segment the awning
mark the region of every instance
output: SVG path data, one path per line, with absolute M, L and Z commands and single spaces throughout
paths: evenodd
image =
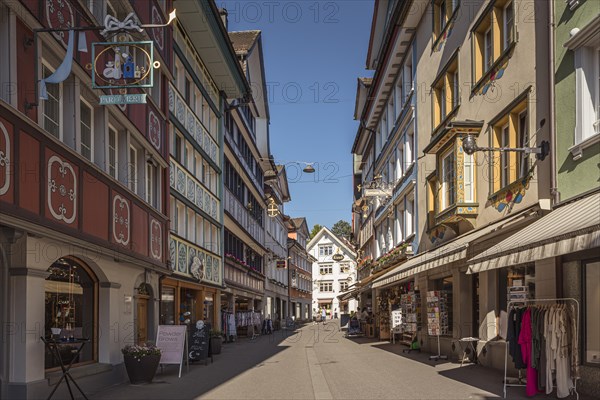
M 328 304 L 332 302 L 333 300 L 333 298 L 330 298 L 326 299 L 318 299 L 318 303 L 321 304 Z
M 433 248 L 414 257 L 405 262 L 374 281 L 373 288 L 379 288 L 391 285 L 403 279 L 421 272 L 451 263 L 466 258 L 468 245 L 472 242 L 495 231 L 502 229 L 508 224 L 529 214 L 533 210 L 529 208 L 479 229 L 460 236 L 449 242 L 437 248 Z
M 340 301 L 346 301 L 354 297 L 360 292 L 360 288 L 355 288 L 353 289 L 348 291 L 341 294 L 337 296 Z
M 521 264 L 589 249 L 600 246 L 600 193 L 596 193 L 560 207 L 556 209 L 532 224 L 470 260 L 468 273 L 474 273 L 508 266 Z

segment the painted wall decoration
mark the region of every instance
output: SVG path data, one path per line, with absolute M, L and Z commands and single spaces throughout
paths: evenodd
M 150 110 L 148 116 L 148 133 L 149 139 L 153 146 L 158 150 L 160 150 L 161 146 L 162 128 L 161 123 L 154 111 Z
M 444 226 L 438 226 L 429 233 L 429 238 L 432 244 L 442 240 L 444 238 L 446 231 L 446 227 Z
M 150 218 L 150 241 L 151 239 L 150 248 L 150 254 L 154 259 L 161 260 L 162 256 L 162 228 L 160 223 L 154 218 Z
M 11 143 L 10 138 L 8 132 L 6 128 L 2 122 L 0 122 L 0 196 L 6 194 L 10 187 L 10 174 L 11 152 Z
M 47 202 L 50 213 L 55 219 L 64 221 L 65 223 L 70 224 L 74 222 L 77 214 L 77 175 L 71 164 L 55 155 L 52 155 L 48 160 L 47 171 L 48 183 Z
M 46 21 L 49 28 L 58 29 L 67 29 L 74 26 L 74 16 L 72 6 L 68 0 L 46 0 Z M 68 41 L 69 32 L 53 32 L 54 35 L 66 45 Z
M 435 52 L 439 52 L 442 48 L 449 37 L 451 36 L 456 18 L 454 18 L 450 21 L 449 21 L 446 28 L 433 50 Z
M 477 92 L 478 95 L 484 95 L 491 89 L 493 93 L 495 85 L 495 81 L 499 80 L 503 75 L 507 67 L 508 67 L 509 59 L 508 57 L 506 60 L 496 67 L 493 70 L 489 76 L 486 80 L 480 87 L 480 88 Z
M 169 245 L 171 264 L 171 269 L 179 275 L 183 275 L 207 282 L 219 285 L 222 283 L 220 258 L 216 257 L 205 250 L 179 238 L 174 236 L 169 236 Z
M 116 243 L 126 246 L 128 245 L 130 240 L 131 216 L 129 202 L 124 198 L 117 194 L 113 195 L 113 237 Z
M 177 266 L 177 243 L 171 236 L 169 239 L 169 251 L 170 269 L 174 271 L 178 270 L 177 269 L 176 264 Z
M 500 212 L 504 211 L 508 207 L 520 203 L 523 199 L 529 187 L 530 182 L 533 176 L 530 169 L 530 173 L 526 176 L 520 179 L 494 195 L 490 200 L 494 208 Z
M 152 28 L 152 35 L 157 46 L 160 50 L 164 50 L 164 28 Z M 151 23 L 153 24 L 160 25 L 164 24 L 164 23 L 159 11 L 155 5 L 153 5 L 152 10 Z

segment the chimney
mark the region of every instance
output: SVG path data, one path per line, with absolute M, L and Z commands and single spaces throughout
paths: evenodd
M 220 8 L 219 10 L 219 14 L 223 23 L 223 24 L 227 31 L 228 31 L 228 13 L 226 9 L 224 8 Z

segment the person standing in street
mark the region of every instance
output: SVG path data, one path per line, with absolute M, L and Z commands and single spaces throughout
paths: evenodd
M 326 313 L 326 309 L 324 308 L 322 308 L 321 319 L 324 324 L 326 319 L 327 314 Z

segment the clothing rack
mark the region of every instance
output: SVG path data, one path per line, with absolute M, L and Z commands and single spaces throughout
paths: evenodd
M 579 312 L 580 312 L 578 299 L 570 298 L 551 298 L 547 299 L 531 299 L 515 300 L 507 302 L 507 311 L 509 315 L 511 310 L 520 306 L 526 307 L 530 305 L 536 306 L 550 303 L 557 304 L 570 304 L 575 306 L 575 314 L 574 316 L 575 320 L 576 334 L 573 340 L 578 341 L 579 337 Z M 523 387 L 527 385 L 520 383 L 522 382 L 521 369 L 518 369 L 519 376 L 518 377 L 518 383 L 507 383 L 507 373 L 508 359 L 509 341 L 506 341 L 505 354 L 505 362 L 503 386 L 503 394 L 506 399 L 507 387 Z M 576 387 L 577 377 L 572 377 L 573 383 L 573 393 L 575 393 L 577 400 L 580 398 Z

